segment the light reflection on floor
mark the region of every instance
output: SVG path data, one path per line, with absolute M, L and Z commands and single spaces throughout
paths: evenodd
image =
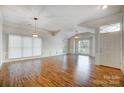
M 13 64 L 9 66 L 9 72 L 10 70 L 9 74 L 10 80 L 11 82 L 11 79 L 14 79 L 16 74 L 16 78 L 19 79 L 26 78 L 27 75 L 32 75 L 36 77 L 38 77 L 40 75 L 41 69 L 41 60 L 37 60 L 37 62 L 33 61 L 28 61 L 23 63 L 25 64 L 19 63 L 21 62 L 17 63 L 19 62 Z M 31 73 L 34 72 L 36 73 Z
M 81 83 L 81 82 L 89 80 L 91 71 L 91 66 L 90 57 L 88 56 L 83 56 L 79 55 L 77 61 L 76 69 L 75 70 L 75 74 L 77 81 Z
M 60 56 L 43 58 L 44 59 L 26 60 L 24 61 L 7 63 L 3 64 L 2 71 L 1 69 L 0 77 L 1 81 L 0 82 L 0 86 L 42 86 L 65 86 L 107 86 L 123 86 L 123 74 L 120 70 L 113 68 L 101 66 L 96 66 L 94 63 L 96 58 L 88 56 L 78 55 L 74 54 L 76 55 L 64 55 Z M 116 79 L 117 82 L 115 82 L 115 79 L 113 80 L 113 77 L 110 76 L 118 76 Z M 113 81 L 113 83 L 112 85 L 109 81 Z
M 12 86 L 11 80 L 16 80 L 16 81 L 24 79 L 25 81 L 28 75 L 28 77 L 39 79 L 38 78 L 42 77 L 42 76 L 41 72 L 46 74 L 49 73 L 47 76 L 49 76 L 51 72 L 51 71 L 57 74 L 58 75 L 57 73 L 63 74 L 63 72 L 67 75 L 68 73 L 71 74 L 70 76 L 64 77 L 68 78 L 68 77 L 72 79 L 73 81 L 73 78 L 76 82 L 80 83 L 84 83 L 88 81 L 91 73 L 91 63 L 93 62 L 92 58 L 88 56 L 78 55 L 70 55 L 66 56 L 67 55 L 60 57 L 59 56 L 51 58 L 50 59 L 49 61 L 47 58 L 41 61 L 41 59 L 37 60 L 32 60 L 25 62 L 17 62 L 13 64 L 12 63 L 9 67 L 9 79 Z M 71 75 L 73 76 L 71 78 Z M 61 76 L 60 78 L 62 78 Z

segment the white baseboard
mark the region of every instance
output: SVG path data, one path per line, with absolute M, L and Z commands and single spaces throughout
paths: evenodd
M 41 56 L 31 57 L 19 58 L 10 59 L 6 59 L 2 62 L 4 63 L 11 62 L 19 61 L 28 60 L 35 59 L 48 57 L 52 57 L 56 56 L 65 55 L 66 53 L 62 54 L 52 55 Z
M 32 57 L 20 58 L 10 59 L 6 59 L 2 62 L 4 63 L 17 61 L 29 60 L 32 59 L 43 58 L 40 56 L 38 57 Z

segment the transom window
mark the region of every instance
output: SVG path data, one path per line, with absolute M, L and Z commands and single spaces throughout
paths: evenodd
M 102 33 L 115 32 L 120 31 L 120 23 L 114 23 L 116 24 L 105 25 L 100 27 L 100 33 Z

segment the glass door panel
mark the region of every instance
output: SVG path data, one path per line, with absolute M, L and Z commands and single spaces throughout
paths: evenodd
M 78 41 L 78 53 L 83 54 L 87 54 L 88 56 L 89 52 L 89 40 L 82 40 Z

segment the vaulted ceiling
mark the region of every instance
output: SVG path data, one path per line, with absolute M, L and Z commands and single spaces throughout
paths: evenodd
M 118 6 L 116 5 L 112 6 L 112 5 L 108 7 L 108 8 L 104 10 L 100 9 L 98 5 L 79 5 L 81 6 L 73 5 L 75 6 L 71 5 L 64 6 L 58 5 L 18 5 L 14 6 L 8 5 L 10 6 L 5 5 L 7 6 L 1 6 L 2 8 L 3 15 L 4 19 L 4 23 L 14 23 L 23 26 L 27 27 L 32 27 L 34 26 L 34 22 L 33 17 L 37 17 L 39 18 L 38 23 L 38 28 L 44 29 L 50 31 L 59 31 L 57 30 L 64 31 L 73 30 L 77 29 L 78 25 L 81 23 L 96 19 L 100 18 L 114 14 L 119 13 L 121 10 L 122 6 Z

